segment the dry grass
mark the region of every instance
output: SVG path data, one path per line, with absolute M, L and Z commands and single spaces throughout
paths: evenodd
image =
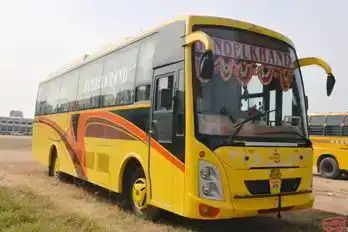
M 82 232 L 103 231 L 101 227 L 94 221 L 86 217 L 76 214 L 71 213 L 67 214 L 58 212 L 53 204 L 46 198 L 36 195 L 32 190 L 25 188 L 10 188 L 0 187 L 0 231 L 7 232 L 48 232 L 50 231 L 55 232 L 61 231 Z
M 322 231 L 319 226 L 321 220 L 334 214 L 314 210 L 291 213 L 284 214 L 284 218 L 279 220 L 272 216 L 227 220 L 215 222 L 206 222 L 184 219 L 180 217 L 169 214 L 165 214 L 162 220 L 156 223 L 151 222 L 140 219 L 113 206 L 113 211 L 102 219 L 92 214 L 87 215 L 82 212 L 70 211 L 68 205 L 64 210 L 64 207 L 57 207 L 50 199 L 36 194 L 33 190 L 26 187 L 12 187 L 10 188 L 0 187 L 0 231 L 7 232 L 38 232 L 43 231 L 48 232 L 65 231 L 69 232 L 110 231 L 172 231 L 176 232 L 193 231 L 200 231 L 204 232 L 213 231 L 282 231 Z M 106 200 L 101 193 L 95 200 L 101 204 L 105 204 Z M 82 193 L 78 198 L 91 197 Z M 109 200 L 108 204 L 113 205 Z

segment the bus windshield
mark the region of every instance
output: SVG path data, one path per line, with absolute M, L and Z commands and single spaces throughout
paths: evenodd
M 200 43 L 195 43 L 194 50 L 194 76 L 193 80 L 194 94 L 194 106 L 196 125 L 196 134 L 209 138 L 219 138 L 233 135 L 238 140 L 262 142 L 291 142 L 296 143 L 303 142 L 308 136 L 303 83 L 301 74 L 299 69 L 293 69 L 297 59 L 295 51 L 291 46 L 281 41 L 255 33 L 237 30 L 213 27 L 202 27 L 197 29 L 203 31 L 211 37 L 214 43 L 214 74 L 212 79 L 208 81 L 199 77 L 198 72 L 200 57 L 205 47 Z

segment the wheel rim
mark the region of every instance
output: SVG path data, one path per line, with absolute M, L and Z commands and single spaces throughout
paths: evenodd
M 147 207 L 146 196 L 146 183 L 145 178 L 139 178 L 134 182 L 132 190 L 132 199 L 134 203 L 135 206 L 139 209 L 143 209 Z
M 324 162 L 323 165 L 323 169 L 325 170 L 322 170 L 326 173 L 330 173 L 329 174 L 333 172 L 334 170 L 334 169 L 333 165 L 329 162 Z

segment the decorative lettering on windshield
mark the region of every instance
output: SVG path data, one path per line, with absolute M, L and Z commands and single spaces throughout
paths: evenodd
M 225 81 L 228 81 L 233 75 L 241 86 L 247 86 L 253 76 L 257 76 L 260 81 L 263 85 L 269 85 L 273 79 L 280 79 L 281 88 L 285 92 L 290 89 L 293 78 L 293 63 L 289 52 L 285 52 L 244 43 L 217 38 L 213 36 L 214 46 L 214 53 L 215 57 L 214 68 L 214 73 L 219 76 Z M 196 54 L 195 61 L 196 62 L 195 66 L 198 70 L 200 53 L 204 51 L 202 43 L 195 43 Z M 202 83 L 207 83 L 208 81 L 201 78 L 197 77 Z M 195 73 L 199 73 L 197 69 Z

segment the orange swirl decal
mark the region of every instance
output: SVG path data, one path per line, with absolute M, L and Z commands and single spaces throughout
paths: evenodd
M 66 132 L 51 120 L 43 116 L 41 116 L 35 121 L 47 125 L 56 131 L 65 145 L 74 164 L 75 169 L 79 178 L 87 180 L 86 158 L 85 145 L 85 138 L 87 137 L 128 140 L 140 141 L 145 144 L 149 145 L 176 167 L 184 172 L 185 170 L 185 165 L 166 149 L 155 140 L 147 135 L 147 133 L 126 119 L 109 111 L 96 111 L 92 112 L 85 112 L 80 114 L 77 127 L 77 134 L 74 133 L 72 118 L 70 118 L 70 124 L 69 128 Z

